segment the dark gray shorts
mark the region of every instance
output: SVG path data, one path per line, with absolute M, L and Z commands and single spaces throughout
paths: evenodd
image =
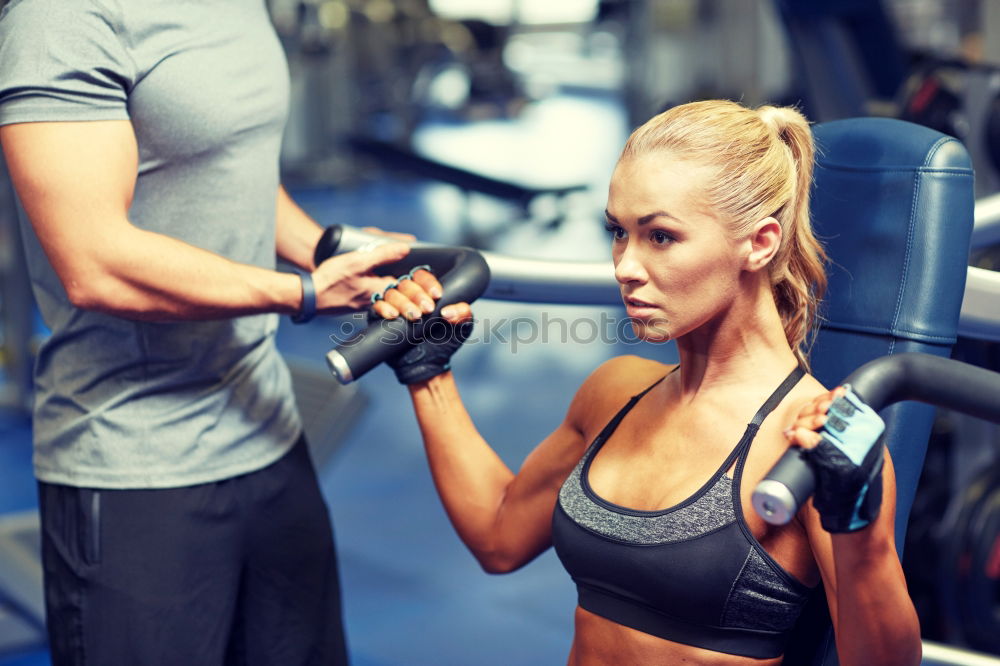
M 116 666 L 250 664 L 291 666 L 346 664 L 338 575 L 331 524 L 304 438 L 279 461 L 259 471 L 222 481 L 174 489 L 136 490 L 87 489 L 39 483 L 47 620 L 53 664 Z

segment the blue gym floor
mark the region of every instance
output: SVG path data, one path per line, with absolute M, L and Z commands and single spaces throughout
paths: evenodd
M 340 557 L 347 631 L 352 661 L 356 666 L 477 664 L 492 665 L 563 663 L 568 653 L 575 596 L 570 581 L 551 551 L 513 575 L 485 575 L 455 536 L 434 492 L 407 395 L 385 368 L 377 368 L 358 383 L 368 400 L 350 431 L 319 473 L 333 516 Z M 367 178 L 352 187 L 292 189 L 293 196 L 323 224 L 347 223 L 415 233 L 426 241 L 464 244 L 472 238 L 491 238 L 489 250 L 519 255 L 557 259 L 603 259 L 609 255 L 601 218 L 608 176 L 626 132 L 618 104 L 591 99 L 556 98 L 529 108 L 516 122 L 484 122 L 473 126 L 429 127 L 416 137 L 422 149 L 462 165 L 532 184 L 556 185 L 586 183 L 590 189 L 563 202 L 540 200 L 527 212 L 483 196 L 466 196 L 452 186 L 399 176 Z M 624 352 L 670 359 L 674 350 L 614 341 L 614 323 L 624 315 L 619 308 L 526 305 L 484 301 L 477 303 L 478 332 L 453 363 L 466 402 L 484 436 L 513 468 L 560 421 L 576 387 L 602 360 Z M 37 506 L 30 464 L 30 421 L 9 414 L 0 418 L 0 514 Z M 277 343 L 289 359 L 322 368 L 337 321 L 320 319 L 300 328 L 283 322 Z M 36 666 L 50 662 L 42 650 L 18 655 L 0 655 L 0 666 Z M 556 228 L 545 224 L 562 211 L 566 217 Z

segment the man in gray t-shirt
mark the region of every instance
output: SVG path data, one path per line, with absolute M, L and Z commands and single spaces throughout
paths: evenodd
M 149 662 L 215 664 L 226 653 L 281 654 L 265 663 L 329 663 L 344 659 L 329 520 L 304 445 L 286 366 L 273 345 L 278 313 L 309 315 L 364 307 L 391 280 L 374 275 L 374 267 L 404 257 L 408 247 L 398 242 L 313 265 L 312 253 L 322 230 L 279 187 L 278 157 L 288 98 L 287 66 L 262 1 L 183 3 L 154 0 L 12 0 L 0 16 L 0 140 L 24 212 L 22 226 L 34 294 L 51 334 L 38 353 L 34 418 L 35 472 L 39 479 L 50 637 L 56 663 L 140 664 Z M 441 287 L 424 271 L 410 302 L 394 294 L 399 311 L 412 318 L 431 309 Z M 275 254 L 304 270 L 302 275 L 275 272 Z

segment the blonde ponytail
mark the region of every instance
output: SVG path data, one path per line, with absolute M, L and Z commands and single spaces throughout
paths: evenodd
M 808 352 L 813 340 L 818 317 L 818 308 L 827 284 L 825 271 L 826 253 L 813 233 L 810 218 L 810 191 L 812 186 L 815 151 L 812 133 L 805 118 L 795 109 L 765 106 L 757 110 L 761 119 L 788 148 L 794 170 L 794 188 L 790 198 L 777 217 L 786 237 L 771 266 L 772 287 L 787 338 L 801 364 L 808 368 Z

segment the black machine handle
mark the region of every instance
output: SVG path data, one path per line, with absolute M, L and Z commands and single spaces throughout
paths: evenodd
M 966 363 L 919 352 L 908 352 L 874 359 L 854 371 L 844 380 L 862 400 L 876 412 L 894 403 L 909 400 L 923 402 L 1000 424 L 1000 374 Z M 755 510 L 767 522 L 780 525 L 789 522 L 815 489 L 815 479 L 811 469 L 802 457 L 800 448 L 794 446 L 786 452 L 754 490 L 752 500 Z
M 371 321 L 367 328 L 356 333 L 327 354 L 328 365 L 341 383 L 346 384 L 356 380 L 382 362 L 391 359 L 416 345 L 422 338 L 423 323 L 428 319 L 440 315 L 441 307 L 458 302 L 472 302 L 484 293 L 489 283 L 490 275 L 489 267 L 482 255 L 470 248 L 416 244 L 402 260 L 377 267 L 375 271 L 378 275 L 397 276 L 407 273 L 416 266 L 428 265 L 441 284 L 442 294 L 433 312 L 414 322 L 399 318 L 389 320 L 379 319 Z M 325 230 L 316 248 L 314 258 L 316 265 L 336 254 L 358 249 L 366 245 L 391 242 L 391 238 L 376 238 L 346 226 L 334 225 Z

